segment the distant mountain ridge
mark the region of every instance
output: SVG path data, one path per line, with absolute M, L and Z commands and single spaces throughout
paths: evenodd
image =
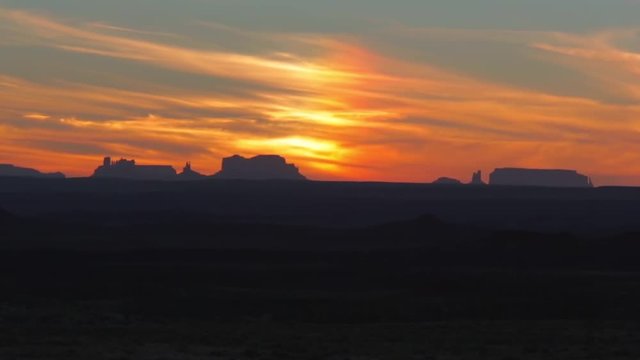
M 122 159 L 113 161 L 111 157 L 105 157 L 102 164 L 94 170 L 92 178 L 103 178 L 133 180 L 159 181 L 187 181 L 211 179 L 234 180 L 307 180 L 296 165 L 288 162 L 285 158 L 279 155 L 259 155 L 249 158 L 238 155 L 222 158 L 221 170 L 213 175 L 208 175 L 195 171 L 192 167 L 191 162 L 187 162 L 180 174 L 170 165 L 138 165 L 135 160 Z M 446 177 L 440 177 L 431 184 L 437 185 L 470 185 L 479 186 L 484 185 L 503 186 L 540 187 L 573 188 L 591 188 L 595 187 L 590 177 L 579 173 L 575 170 L 559 169 L 537 169 L 508 167 L 506 168 L 496 168 L 490 175 L 488 183 L 484 183 L 481 170 L 474 172 L 470 182 L 464 183 L 456 178 Z M 0 177 L 64 179 L 65 175 L 61 172 L 49 173 L 43 173 L 35 169 L 19 167 L 11 164 L 0 164 Z
M 19 167 L 11 164 L 0 164 L 0 177 L 21 177 L 44 178 L 56 178 L 60 179 L 65 178 L 64 174 L 60 172 L 52 173 L 43 173 L 35 169 Z

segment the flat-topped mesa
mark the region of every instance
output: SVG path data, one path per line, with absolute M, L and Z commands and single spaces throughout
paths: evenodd
M 61 179 L 66 178 L 64 174 L 59 172 L 53 173 L 43 173 L 35 169 L 18 167 L 10 164 L 0 164 L 0 177 L 19 177 L 42 178 L 56 178 Z
M 175 169 L 173 167 L 166 165 L 137 165 L 134 160 L 121 159 L 117 161 L 112 161 L 110 157 L 105 157 L 102 166 L 98 167 L 94 172 L 93 177 L 98 178 L 115 178 L 139 180 L 174 180 L 177 176 Z
M 288 164 L 285 158 L 278 155 L 261 155 L 251 158 L 245 158 L 238 155 L 222 159 L 222 170 L 213 176 L 219 179 L 235 179 L 258 180 L 306 180 L 306 177 L 302 175 L 294 164 Z
M 574 170 L 552 169 L 533 169 L 511 168 L 501 168 L 494 171 L 490 176 L 490 185 L 525 186 L 560 187 L 590 188 L 594 185 L 589 177 L 581 174 Z

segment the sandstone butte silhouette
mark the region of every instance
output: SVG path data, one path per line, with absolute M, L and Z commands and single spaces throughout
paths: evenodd
M 477 170 L 479 171 L 473 173 L 471 183 L 470 181 L 470 185 L 486 185 L 482 178 L 482 172 L 481 170 Z
M 184 168 L 182 173 L 178 174 L 178 178 L 182 180 L 197 180 L 206 178 L 207 176 L 193 170 L 192 167 L 191 162 L 187 162 Z
M 589 188 L 594 187 L 592 179 L 573 170 L 551 169 L 502 168 L 497 168 L 490 175 L 489 185 L 498 186 L 525 186 L 554 187 Z M 442 177 L 433 182 L 433 184 L 440 185 L 466 185 L 457 179 L 446 177 Z M 482 186 L 486 185 L 482 178 L 482 171 L 479 170 L 473 173 L 471 180 L 467 185 Z
M 533 169 L 511 168 L 498 168 L 490 176 L 489 185 L 496 185 L 521 186 L 563 187 L 594 187 L 592 180 L 587 176 L 580 174 L 576 171 L 572 170 L 550 169 Z
M 65 175 L 59 172 L 53 173 L 43 173 L 34 169 L 18 167 L 13 165 L 7 164 L 0 164 L 0 177 L 24 177 L 47 178 L 56 178 L 60 179 L 65 178 Z
M 262 180 L 271 180 L 275 179 L 288 180 L 306 180 L 306 177 L 302 175 L 297 167 L 293 164 L 288 164 L 285 158 L 278 155 L 261 155 L 248 159 L 238 155 L 222 159 L 222 170 L 213 176 L 216 178 L 223 179 L 239 179 Z
M 117 178 L 143 180 L 171 180 L 176 178 L 177 174 L 174 168 L 168 165 L 139 165 L 133 160 L 121 159 L 116 161 L 112 161 L 111 157 L 104 157 L 103 164 L 94 171 L 93 177 L 98 178 Z
M 284 158 L 278 155 L 261 155 L 251 158 L 245 158 L 238 155 L 222 159 L 222 170 L 211 177 L 221 179 L 246 180 L 307 180 L 294 164 L 288 164 Z M 98 178 L 118 178 L 144 180 L 196 180 L 208 177 L 193 170 L 190 162 L 186 163 L 183 172 L 179 174 L 170 165 L 139 165 L 133 160 L 121 159 L 115 162 L 109 157 L 105 157 L 102 165 L 95 170 L 93 177 Z

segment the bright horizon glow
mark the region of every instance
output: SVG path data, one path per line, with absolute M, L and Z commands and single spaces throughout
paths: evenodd
M 529 0 L 503 8 L 498 0 L 458 0 L 450 2 L 403 0 L 392 7 L 377 0 L 355 0 L 304 5 L 287 0 L 272 0 L 276 11 L 253 0 L 208 2 L 186 0 L 179 6 L 173 3 L 115 0 L 110 8 L 93 1 L 61 0 L 55 4 L 42 0 L 5 0 L 0 10 L 0 161 L 50 172 L 61 171 L 70 176 L 89 176 L 105 156 L 132 158 L 143 164 L 168 164 L 180 169 L 189 160 L 199 172 L 215 174 L 223 157 L 238 154 L 249 157 L 261 154 L 280 154 L 311 179 L 326 180 L 426 182 L 445 176 L 467 181 L 478 168 L 486 173 L 501 167 L 556 168 L 574 169 L 593 178 L 596 185 L 640 185 L 640 21 L 627 14 L 640 12 L 640 3 L 623 0 L 612 0 L 602 12 L 602 4 L 591 0 L 569 0 L 560 4 Z M 549 14 L 548 7 L 554 5 L 564 18 Z M 590 22 L 584 21 L 580 11 L 593 12 Z M 590 7 L 576 9 L 587 1 Z

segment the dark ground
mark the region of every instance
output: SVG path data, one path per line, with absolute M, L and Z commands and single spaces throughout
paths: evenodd
M 524 188 L 457 188 L 414 185 L 238 182 L 162 183 L 94 182 L 88 180 L 26 181 L 0 179 L 0 205 L 9 211 L 0 213 L 0 359 L 541 359 L 639 359 L 640 353 L 640 247 L 636 209 L 640 199 L 638 189 L 567 190 Z

